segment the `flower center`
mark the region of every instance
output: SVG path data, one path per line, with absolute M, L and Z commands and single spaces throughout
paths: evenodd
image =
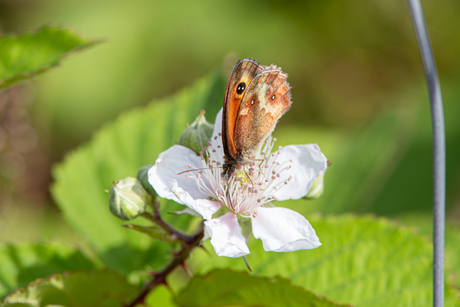
M 276 152 L 271 152 L 276 139 L 269 136 L 261 147 L 255 154 L 251 161 L 232 174 L 228 180 L 222 179 L 222 166 L 224 158 L 222 147 L 221 134 L 208 142 L 208 146 L 203 149 L 207 152 L 200 152 L 200 156 L 202 161 L 202 170 L 195 174 L 194 178 L 200 191 L 206 194 L 211 198 L 220 202 L 236 213 L 244 217 L 256 216 L 258 208 L 272 201 L 278 201 L 275 195 L 276 191 L 288 184 L 292 177 L 283 176 L 283 172 L 291 168 L 292 160 L 280 161 L 280 153 L 281 145 Z M 189 179 L 193 171 L 189 171 L 187 177 Z M 197 166 L 189 165 L 189 169 Z

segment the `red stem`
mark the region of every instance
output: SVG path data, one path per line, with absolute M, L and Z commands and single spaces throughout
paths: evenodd
M 177 256 L 161 271 L 151 275 L 154 277 L 149 283 L 145 284 L 143 288 L 133 300 L 125 306 L 128 307 L 133 307 L 138 304 L 144 304 L 145 298 L 152 289 L 161 284 L 166 284 L 166 277 L 178 266 L 183 264 L 190 254 L 193 249 L 194 248 L 199 245 L 204 235 L 204 225 L 205 224 L 201 223 L 200 227 L 196 234 L 192 236 L 187 235 L 182 233 L 181 234 L 187 237 L 185 242 L 183 241 L 181 249 Z M 171 227 L 169 224 L 165 223 L 168 226 L 174 231 L 170 233 L 176 234 L 177 230 Z M 160 219 L 164 222 L 161 218 Z

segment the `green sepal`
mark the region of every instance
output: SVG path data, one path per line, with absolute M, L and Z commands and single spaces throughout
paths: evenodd
M 243 255 L 242 258 L 244 261 L 248 270 L 251 272 L 252 272 L 252 270 L 249 263 L 247 256 L 248 255 Z
M 178 211 L 168 212 L 168 214 L 177 215 L 189 215 L 197 217 L 203 217 L 199 213 L 192 209 L 187 207 L 188 208 L 182 209 L 184 210 Z
M 239 224 L 241 231 L 242 234 L 246 241 L 247 244 L 252 237 L 252 222 L 251 218 L 243 217 L 239 215 L 237 215 L 238 224 Z
M 179 242 L 179 240 L 168 233 L 163 229 L 158 226 L 155 225 L 151 226 L 145 226 L 131 224 L 127 224 L 122 226 L 124 227 L 135 230 L 141 233 L 146 234 L 153 238 L 154 239 L 170 243 L 173 242 Z
M 198 154 L 206 147 L 208 142 L 212 136 L 214 129 L 214 125 L 207 122 L 204 115 L 205 113 L 203 109 L 195 120 L 182 134 L 180 140 L 180 144 L 192 150 Z
M 152 166 L 153 165 L 147 165 L 138 169 L 137 176 L 136 176 L 139 181 L 144 188 L 152 197 L 153 201 L 156 199 L 157 195 L 156 191 L 154 189 L 148 180 L 148 172 Z
M 144 212 L 145 212 L 146 206 L 152 203 L 151 197 L 136 178 L 131 177 L 127 177 L 114 183 L 110 191 L 109 208 L 112 214 L 123 220 L 131 220 L 137 217 Z
M 213 219 L 216 218 L 220 217 L 231 211 L 228 207 L 224 206 L 221 206 L 212 216 Z
M 313 183 L 308 194 L 303 198 L 309 200 L 313 200 L 317 199 L 323 195 L 324 191 L 324 176 L 325 172 L 323 172 L 319 174 L 317 178 Z

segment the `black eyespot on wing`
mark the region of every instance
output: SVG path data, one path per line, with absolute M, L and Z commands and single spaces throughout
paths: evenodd
M 238 84 L 237 89 L 237 94 L 241 95 L 244 91 L 246 88 L 246 83 L 244 82 L 242 82 Z
M 271 100 L 275 100 L 276 96 L 277 95 L 273 95 L 271 98 Z

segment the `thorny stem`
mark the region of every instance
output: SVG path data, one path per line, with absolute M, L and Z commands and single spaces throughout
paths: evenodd
M 152 289 L 161 284 L 166 284 L 166 278 L 178 265 L 183 265 L 185 261 L 188 257 L 193 249 L 199 245 L 204 235 L 204 225 L 205 224 L 201 223 L 199 228 L 195 235 L 192 236 L 181 234 L 184 235 L 187 240 L 190 239 L 190 241 L 185 241 L 181 239 L 182 245 L 181 249 L 176 255 L 174 259 L 161 271 L 152 273 L 153 278 L 149 283 L 145 284 L 143 288 L 133 300 L 125 306 L 128 307 L 133 307 L 138 304 L 144 304 L 145 298 Z M 160 220 L 174 231 L 173 234 L 177 234 L 178 231 L 173 228 L 165 222 L 160 218 Z M 157 219 L 154 220 L 158 221 Z M 163 227 L 162 225 L 159 226 Z
M 186 234 L 176 229 L 163 220 L 158 210 L 155 210 L 153 214 L 146 212 L 142 213 L 141 216 L 151 221 L 155 224 L 159 226 L 169 233 L 174 236 L 179 240 L 187 244 L 191 244 L 193 242 L 194 238 L 193 236 L 189 235 Z

